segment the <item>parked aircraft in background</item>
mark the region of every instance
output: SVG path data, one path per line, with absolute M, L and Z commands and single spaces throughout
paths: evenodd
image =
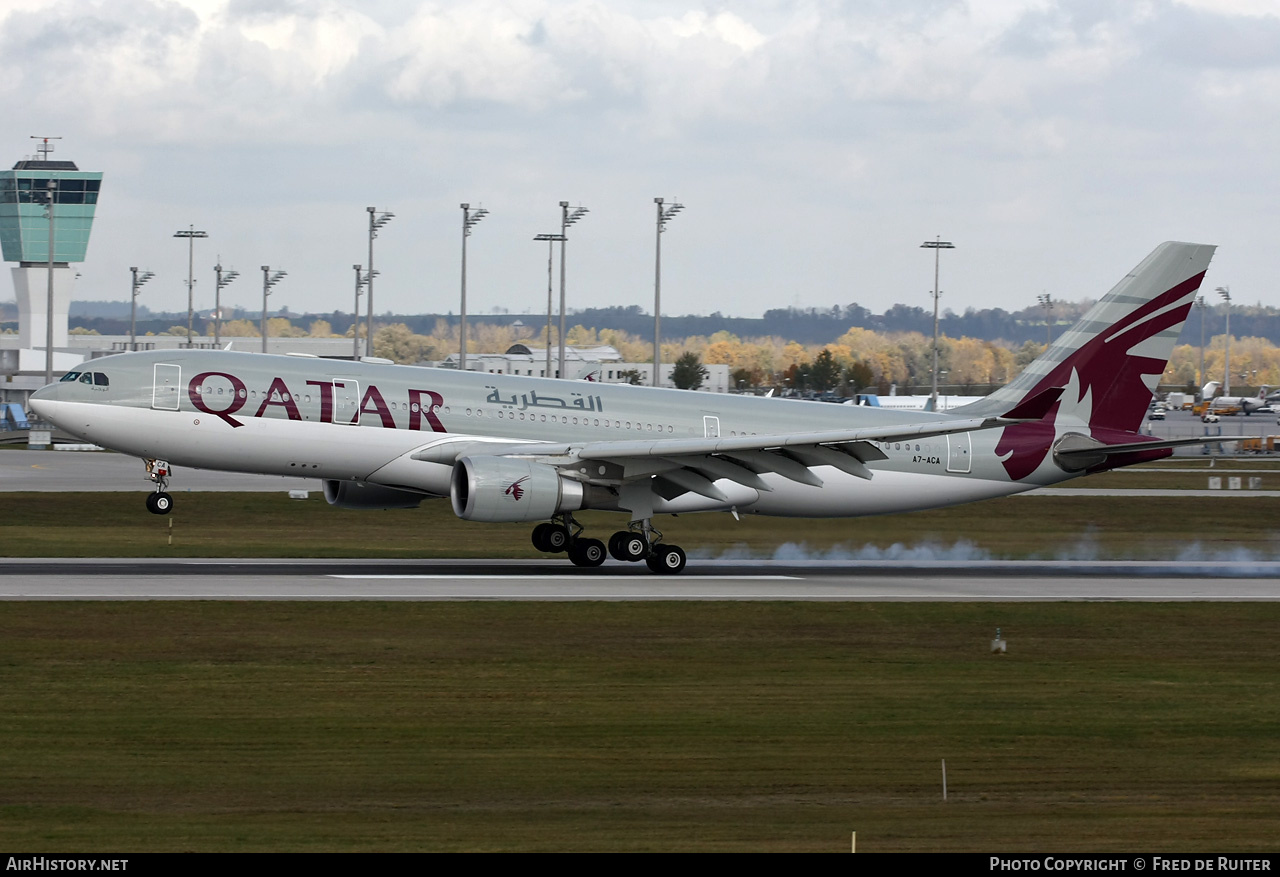
M 1213 255 L 1212 245 L 1163 243 L 1013 382 L 978 402 L 946 413 L 813 404 L 772 399 L 300 357 L 199 350 L 137 352 L 97 359 L 32 395 L 31 406 L 39 415 L 75 436 L 144 459 L 155 486 L 147 505 L 156 514 L 171 510 L 171 465 L 317 478 L 329 503 L 348 508 L 414 507 L 429 497 L 449 497 L 455 514 L 470 522 L 533 522 L 532 543 L 544 552 L 564 551 L 579 566 L 595 566 L 607 558 L 646 562 L 654 572 L 676 573 L 686 565 L 684 551 L 664 541 L 653 520 L 663 514 L 710 511 L 801 517 L 860 516 L 948 506 L 1030 490 L 1090 473 L 1168 456 L 1172 447 L 1211 439 L 1161 440 L 1140 433 L 1147 406 Z M 627 521 L 605 542 L 586 536 L 573 514 L 582 509 L 616 510 Z
M 1264 408 L 1269 408 L 1271 403 L 1267 399 L 1269 387 L 1263 385 L 1256 396 L 1227 396 L 1213 397 L 1221 385 L 1216 381 L 1209 381 L 1202 390 L 1202 399 L 1210 401 L 1209 410 L 1220 414 L 1224 412 L 1230 413 L 1235 409 L 1247 416 Z
M 932 405 L 932 395 L 903 395 L 891 394 L 886 396 L 862 393 L 855 396 L 842 404 L 882 408 L 891 410 L 938 411 L 948 411 L 978 402 L 987 397 L 975 395 L 938 394 L 936 410 Z

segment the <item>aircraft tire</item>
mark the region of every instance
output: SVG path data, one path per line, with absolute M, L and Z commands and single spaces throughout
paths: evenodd
M 606 547 L 601 541 L 594 539 L 580 539 L 573 543 L 568 552 L 570 560 L 577 566 L 586 567 L 595 567 L 601 565 L 606 557 Z
M 651 571 L 657 574 L 675 575 L 682 571 L 686 564 L 686 555 L 678 546 L 662 544 L 654 545 L 652 551 L 646 559 L 646 564 Z
M 552 550 L 548 546 L 546 539 L 546 532 L 552 525 L 545 522 L 537 525 L 532 531 L 531 540 L 535 549 L 541 552 L 548 553 Z
M 549 524 L 544 525 L 548 528 L 544 532 L 544 540 L 547 547 L 542 550 L 553 553 L 564 551 L 568 548 L 569 538 L 568 530 L 561 524 Z
M 644 559 L 647 549 L 647 544 L 640 534 L 628 531 L 617 531 L 610 537 L 608 545 L 610 555 L 619 561 L 630 562 L 637 562 Z
M 147 507 L 150 512 L 157 515 L 167 515 L 172 510 L 173 502 L 171 495 L 165 492 L 157 492 L 148 495 L 146 502 Z

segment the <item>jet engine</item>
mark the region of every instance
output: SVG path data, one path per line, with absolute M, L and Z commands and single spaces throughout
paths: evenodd
M 451 484 L 451 499 L 455 514 L 464 520 L 488 522 L 517 522 L 545 520 L 558 513 L 578 510 L 584 507 L 584 492 L 582 483 L 562 477 L 554 467 L 524 459 L 492 456 L 476 456 L 459 458 L 454 468 Z
M 323 491 L 326 501 L 333 506 L 350 509 L 398 509 L 417 508 L 425 497 L 421 494 L 369 483 L 341 480 L 323 480 Z

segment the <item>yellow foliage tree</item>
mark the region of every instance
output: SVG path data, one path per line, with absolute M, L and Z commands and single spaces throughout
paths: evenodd
M 295 327 L 289 319 L 282 317 L 274 317 L 267 320 L 267 331 L 268 337 L 277 337 L 286 338 L 307 337 L 307 331 L 298 327 Z
M 438 357 L 433 337 L 415 334 L 403 322 L 375 329 L 373 351 L 375 356 L 386 358 L 402 364 L 411 364 Z
M 260 337 L 260 332 L 258 326 L 252 321 L 244 319 L 237 319 L 235 320 L 225 321 L 222 326 L 221 333 L 224 336 L 235 337 Z

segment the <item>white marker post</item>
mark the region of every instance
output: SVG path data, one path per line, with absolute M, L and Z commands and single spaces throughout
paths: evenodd
M 1007 651 L 1007 641 L 1002 637 L 1001 628 L 997 628 L 996 634 L 995 638 L 991 641 L 991 652 L 994 654 L 1005 654 Z

